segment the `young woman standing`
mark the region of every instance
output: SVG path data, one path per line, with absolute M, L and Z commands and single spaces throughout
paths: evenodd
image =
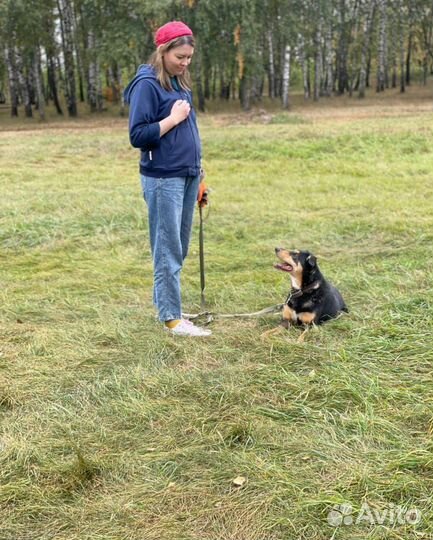
M 129 131 L 131 145 L 141 149 L 140 170 L 143 195 L 148 207 L 149 230 L 154 272 L 153 302 L 157 307 L 160 319 L 168 331 L 176 335 L 203 337 L 211 334 L 210 330 L 201 328 L 182 318 L 180 280 L 180 274 L 188 249 L 196 200 L 206 205 L 205 186 L 201 179 L 201 145 L 194 110 L 192 106 L 191 84 L 188 68 L 194 52 L 195 42 L 191 28 L 179 21 L 172 21 L 159 28 L 155 34 L 156 49 L 148 63 L 139 67 L 136 75 L 125 90 L 125 99 L 130 104 Z

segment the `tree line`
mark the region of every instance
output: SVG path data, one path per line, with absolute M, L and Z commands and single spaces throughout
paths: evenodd
M 191 68 L 198 107 L 204 112 L 208 100 L 221 99 L 226 100 L 239 99 L 243 109 L 247 110 L 265 96 L 280 101 L 284 108 L 290 108 L 290 90 L 294 83 L 303 89 L 305 99 L 318 100 L 326 96 L 347 94 L 363 98 L 367 87 L 373 87 L 378 93 L 397 86 L 403 93 L 417 72 L 425 84 L 433 69 L 433 0 L 34 0 L 0 0 L 0 102 L 10 107 L 11 116 L 17 116 L 21 106 L 26 116 L 32 116 L 35 110 L 44 119 L 46 104 L 52 104 L 60 115 L 78 116 L 78 102 L 86 102 L 91 112 L 101 111 L 106 100 L 120 105 L 120 112 L 124 112 L 122 90 L 139 65 L 145 62 L 154 49 L 153 34 L 160 25 L 170 20 L 183 20 L 193 29 L 196 39 L 196 50 Z

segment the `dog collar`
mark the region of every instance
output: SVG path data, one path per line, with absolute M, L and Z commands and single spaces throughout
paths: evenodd
M 300 297 L 302 295 L 318 288 L 320 284 L 320 280 L 316 280 L 316 281 L 304 288 L 298 289 L 294 289 L 292 288 L 285 302 L 285 305 L 289 303 L 291 299 Z

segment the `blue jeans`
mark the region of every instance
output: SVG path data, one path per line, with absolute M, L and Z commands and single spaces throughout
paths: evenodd
M 199 177 L 154 178 L 141 175 L 141 182 L 143 195 L 148 207 L 148 213 L 150 240 L 153 260 L 154 277 L 153 292 L 153 302 L 159 311 L 159 320 L 164 321 L 181 318 L 182 311 L 181 306 L 180 273 L 189 247 L 194 210 L 196 205 L 199 182 Z

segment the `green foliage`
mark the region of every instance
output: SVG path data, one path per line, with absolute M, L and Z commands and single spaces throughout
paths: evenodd
M 160 0 L 97 0 L 68 0 L 73 8 L 75 33 L 74 40 L 77 59 L 83 64 L 75 68 L 82 78 L 81 85 L 85 86 L 89 61 L 97 62 L 103 79 L 109 69 L 114 73 L 118 87 L 123 86 L 119 74 L 128 77 L 134 73 L 138 65 L 146 61 L 154 48 L 153 35 L 157 27 L 169 20 L 182 19 L 192 27 L 197 40 L 196 58 L 200 57 L 199 67 L 192 73 L 199 79 L 206 98 L 239 96 L 244 91 L 251 94 L 252 100 L 260 100 L 266 91 L 266 81 L 271 77 L 269 36 L 271 36 L 275 78 L 273 82 L 277 96 L 281 96 L 281 82 L 283 67 L 283 52 L 286 44 L 291 44 L 293 71 L 298 77 L 290 83 L 293 89 L 302 79 L 298 62 L 300 57 L 299 42 L 302 36 L 303 53 L 309 64 L 308 73 L 315 74 L 315 61 L 331 61 L 333 66 L 325 71 L 322 66 L 317 69 L 322 91 L 326 77 L 338 82 L 343 75 L 354 85 L 361 69 L 361 51 L 364 40 L 364 25 L 371 1 L 305 0 Z M 56 0 L 1 0 L 0 5 L 0 42 L 23 55 L 27 85 L 31 86 L 30 70 L 36 47 L 41 47 L 52 58 L 58 56 L 60 20 Z M 407 55 L 410 41 L 412 58 L 411 69 L 424 80 L 430 71 L 433 46 L 433 12 L 430 0 L 401 0 L 387 3 L 388 74 L 390 74 L 400 54 L 400 36 Z M 378 45 L 377 40 L 379 17 L 376 12 L 373 22 L 374 30 L 369 45 L 370 69 L 374 74 Z M 0 66 L 0 76 L 6 88 L 6 70 Z M 57 77 L 62 82 L 62 62 L 58 62 Z M 90 32 L 95 38 L 93 47 L 89 47 L 88 38 Z M 347 81 L 337 87 L 342 91 L 349 89 Z M 331 36 L 328 44 L 325 35 Z

